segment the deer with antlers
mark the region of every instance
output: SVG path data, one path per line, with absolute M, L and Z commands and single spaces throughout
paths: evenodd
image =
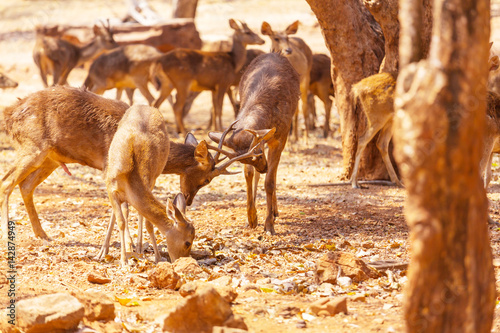
M 15 186 L 19 185 L 21 193 L 35 236 L 40 238 L 49 239 L 41 226 L 33 200 L 33 194 L 36 187 L 60 166 L 68 173 L 67 163 L 77 163 L 101 170 L 105 170 L 109 147 L 120 120 L 129 106 L 124 102 L 107 99 L 85 90 L 63 86 L 57 86 L 36 92 L 20 100 L 4 110 L 4 118 L 7 132 L 16 150 L 16 158 L 13 166 L 3 178 L 0 187 L 1 226 L 2 238 L 6 237 L 9 217 L 8 208 L 8 199 Z M 230 163 L 217 164 L 209 151 L 210 147 L 205 141 L 198 142 L 190 133 L 184 143 L 170 143 L 170 151 L 167 162 L 161 173 L 180 174 L 181 190 L 189 206 L 198 190 L 209 183 L 214 178 L 222 174 L 227 174 Z M 110 220 L 114 221 L 114 214 Z
M 305 135 L 306 141 L 309 134 L 309 130 L 310 126 L 309 122 L 308 103 L 307 103 L 310 81 L 310 74 L 313 62 L 313 55 L 311 50 L 307 44 L 301 38 L 288 36 L 297 33 L 298 29 L 299 21 L 295 21 L 282 31 L 273 31 L 269 23 L 263 21 L 261 28 L 261 34 L 270 36 L 271 42 L 271 51 L 282 51 L 284 55 L 290 62 L 299 75 L 300 79 L 300 94 L 302 105 L 302 109 L 305 125 Z M 298 107 L 293 120 L 293 129 L 294 141 L 298 141 Z
M 173 89 L 177 91 L 174 111 L 177 131 L 181 133 L 187 133 L 183 123 L 184 107 L 190 90 L 196 91 L 211 90 L 212 94 L 213 109 L 212 114 L 212 127 L 219 132 L 222 128 L 222 108 L 224 96 L 245 63 L 246 57 L 246 46 L 253 44 L 261 45 L 265 42 L 244 23 L 229 19 L 229 25 L 234 30 L 232 48 L 230 52 L 207 52 L 189 49 L 175 49 L 162 56 L 158 61 L 156 66 L 152 69 L 161 82 L 160 96 L 154 101 L 154 106 L 158 108 L 165 99 L 170 96 Z
M 66 84 L 68 76 L 73 69 L 87 61 L 95 58 L 101 54 L 106 50 L 118 47 L 118 44 L 114 41 L 112 32 L 109 23 L 106 27 L 103 23 L 101 27 L 95 24 L 93 28 L 94 35 L 94 39 L 86 45 L 80 46 L 74 44 L 62 38 L 50 36 L 38 31 L 33 52 L 33 58 L 35 63 L 39 69 L 41 78 L 45 87 L 48 87 L 47 76 L 52 74 L 52 85 L 62 85 Z
M 246 153 L 251 150 L 262 151 L 265 142 L 269 148 L 267 157 L 263 154 L 257 157 L 242 159 L 240 162 L 245 164 L 245 177 L 247 186 L 247 213 L 249 226 L 255 229 L 257 225 L 257 213 L 255 205 L 256 191 L 260 173 L 266 173 L 265 186 L 267 205 L 267 215 L 265 223 L 265 231 L 275 234 L 274 222 L 278 214 L 276 191 L 276 180 L 278 167 L 281 155 L 286 143 L 293 116 L 296 110 L 300 94 L 299 76 L 285 56 L 275 53 L 269 53 L 257 57 L 250 65 L 241 80 L 239 88 L 241 99 L 241 109 L 235 122 L 222 134 L 218 132 L 208 133 L 211 139 L 233 150 L 233 156 L 238 156 Z M 232 130 L 232 135 L 226 138 L 226 133 Z M 231 156 L 231 152 L 226 154 Z

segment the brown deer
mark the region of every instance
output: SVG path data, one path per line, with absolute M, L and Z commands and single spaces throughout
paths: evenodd
M 309 134 L 309 130 L 310 126 L 309 121 L 308 105 L 307 101 L 310 82 L 310 73 L 313 61 L 313 55 L 311 50 L 307 44 L 300 38 L 296 37 L 289 37 L 289 36 L 297 33 L 299 21 L 296 21 L 291 24 L 283 31 L 273 31 L 269 23 L 263 21 L 261 28 L 261 33 L 270 37 L 272 45 L 272 51 L 282 51 L 299 75 L 300 79 L 300 86 L 302 109 L 305 125 L 305 135 L 306 141 Z M 298 108 L 293 121 L 293 127 L 294 141 L 298 141 Z
M 168 159 L 170 142 L 165 123 L 163 117 L 158 110 L 152 107 L 141 105 L 136 105 L 129 108 L 120 120 L 117 130 L 110 145 L 105 173 L 108 195 L 119 227 L 121 246 L 121 263 L 124 267 L 127 263 L 125 244 L 125 227 L 127 222 L 122 211 L 122 203 L 128 203 L 135 207 L 139 214 L 147 219 L 146 226 L 152 239 L 153 245 L 156 249 L 156 242 L 152 225 L 156 226 L 165 236 L 170 257 L 173 263 L 179 257 L 188 256 L 195 236 L 195 230 L 192 224 L 187 221 L 180 210 L 167 199 L 167 208 L 156 199 L 152 193 L 157 177 L 161 174 Z M 185 212 L 185 202 L 181 203 L 184 197 L 181 193 L 175 200 Z
M 319 98 L 323 102 L 325 111 L 325 122 L 323 128 L 323 134 L 324 138 L 328 137 L 330 130 L 330 119 L 332 104 L 330 96 L 334 96 L 334 89 L 331 76 L 331 58 L 324 54 L 314 54 L 313 57 L 312 67 L 310 73 L 310 78 L 309 89 L 311 93 Z M 308 107 L 309 113 L 314 115 L 314 105 L 312 109 L 309 105 Z M 314 126 L 314 117 L 311 117 L 310 121 L 313 128 Z
M 114 41 L 112 33 L 108 22 L 108 26 L 99 27 L 98 25 L 94 25 L 93 30 L 95 36 L 93 40 L 87 44 L 82 46 L 78 46 L 61 38 L 49 36 L 39 32 L 37 35 L 35 45 L 33 52 L 33 58 L 35 63 L 39 69 L 44 86 L 48 87 L 47 75 L 52 75 L 52 85 L 62 85 L 66 84 L 68 76 L 74 68 L 98 56 L 106 50 L 115 48 L 119 45 Z
M 82 89 L 63 86 L 57 86 L 36 92 L 20 100 L 3 111 L 6 130 L 16 151 L 16 158 L 13 166 L 3 178 L 0 187 L 1 227 L 2 237 L 6 237 L 8 221 L 8 199 L 14 187 L 18 185 L 36 237 L 49 239 L 42 228 L 33 201 L 34 189 L 59 166 L 69 173 L 66 163 L 77 163 L 101 170 L 105 169 L 109 146 L 117 129 L 118 123 L 129 106 L 119 101 L 107 99 Z M 226 174 L 227 163 L 217 165 L 209 152 L 210 146 L 204 141 L 198 143 L 191 135 L 185 144 L 170 143 L 169 161 L 162 172 L 180 175 L 181 190 L 189 206 L 198 190 L 209 183 L 215 177 L 221 174 Z
M 101 95 L 107 90 L 117 88 L 120 95 L 122 89 L 126 89 L 131 105 L 133 104 L 133 91 L 138 88 L 151 106 L 154 100 L 148 88 L 150 69 L 153 62 L 162 55 L 155 47 L 141 44 L 133 44 L 125 46 L 119 47 L 96 58 L 91 65 L 86 79 L 83 85 L 91 91 Z
M 154 103 L 154 107 L 159 107 L 164 100 L 170 96 L 171 91 L 175 88 L 177 92 L 174 107 L 174 113 L 178 132 L 187 133 L 183 123 L 184 107 L 190 90 L 196 91 L 211 90 L 213 106 L 212 119 L 212 127 L 219 132 L 222 128 L 222 108 L 224 95 L 245 63 L 246 57 L 246 46 L 252 44 L 265 44 L 263 40 L 244 23 L 229 19 L 229 25 L 234 30 L 232 48 L 230 52 L 209 52 L 187 49 L 175 49 L 162 56 L 153 70 L 156 71 L 156 75 L 161 81 L 160 95 Z
M 18 83 L 3 73 L 0 72 L 0 88 L 4 89 L 7 88 L 16 88 L 18 85 Z
M 241 99 L 241 108 L 236 121 L 228 130 L 235 128 L 232 135 L 226 139 L 224 135 L 214 132 L 208 134 L 210 138 L 234 150 L 236 156 L 243 154 L 252 149 L 260 149 L 265 142 L 268 146 L 268 156 L 249 158 L 239 161 L 245 164 L 245 176 L 247 187 L 247 212 L 249 226 L 254 229 L 257 225 L 257 214 L 255 204 L 257 182 L 258 184 L 259 173 L 267 173 L 265 180 L 265 187 L 267 202 L 267 215 L 265 223 L 265 230 L 275 235 L 274 222 L 278 214 L 276 191 L 276 183 L 277 171 L 281 155 L 286 143 L 293 116 L 296 110 L 300 94 L 299 76 L 285 57 L 275 52 L 258 56 L 250 65 L 241 80 L 239 88 Z

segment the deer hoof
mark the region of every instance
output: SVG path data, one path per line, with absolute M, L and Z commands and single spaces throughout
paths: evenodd
M 267 225 L 266 224 L 265 229 L 266 232 L 271 234 L 272 235 L 276 235 L 276 233 L 274 229 L 274 225 Z

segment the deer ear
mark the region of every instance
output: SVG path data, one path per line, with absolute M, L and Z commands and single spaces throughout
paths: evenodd
M 94 25 L 93 28 L 93 32 L 95 36 L 99 35 L 100 33 L 100 27 L 98 25 Z
M 217 143 L 219 143 L 221 139 L 222 133 L 220 132 L 209 132 L 208 135 L 211 140 Z
M 184 215 L 186 211 L 186 203 L 184 195 L 182 193 L 178 193 L 175 197 L 173 201 L 173 204 L 179 209 L 180 213 L 181 211 Z
M 494 41 L 490 42 L 489 47 L 490 51 L 493 44 L 493 42 Z
M 273 34 L 272 28 L 271 28 L 270 24 L 265 21 L 264 20 L 261 26 L 261 33 L 264 35 L 269 35 L 269 36 Z
M 175 213 L 175 207 L 170 199 L 167 198 L 167 203 L 166 210 L 168 218 L 175 222 L 176 222 Z
M 188 144 L 196 147 L 198 144 L 198 142 L 194 135 L 192 133 L 188 133 L 185 138 L 185 144 Z
M 299 21 L 297 20 L 288 26 L 285 31 L 287 35 L 291 35 L 296 33 L 298 29 Z
M 199 163 L 203 165 L 205 165 L 209 164 L 209 156 L 208 147 L 206 141 L 202 140 L 196 147 L 194 154 L 195 160 Z
M 239 30 L 240 28 L 240 27 L 237 22 L 233 19 L 229 19 L 229 24 L 231 28 L 235 30 Z
M 500 66 L 500 61 L 499 57 L 495 55 L 491 59 L 490 57 L 489 64 L 490 66 L 489 71 L 493 71 L 497 70 Z

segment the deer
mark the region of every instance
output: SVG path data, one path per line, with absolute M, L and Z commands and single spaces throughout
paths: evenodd
M 162 55 L 155 47 L 142 44 L 133 44 L 122 46 L 101 55 L 94 60 L 91 65 L 87 76 L 83 85 L 91 91 L 101 95 L 107 90 L 117 88 L 117 99 L 120 99 L 122 89 L 127 89 L 127 93 L 131 106 L 133 103 L 133 91 L 138 88 L 151 106 L 155 98 L 151 94 L 148 88 L 148 83 L 150 80 L 150 68 L 154 61 Z
M 168 159 L 170 144 L 169 137 L 163 117 L 158 110 L 152 107 L 143 105 L 136 105 L 129 107 L 118 124 L 118 127 L 109 147 L 105 175 L 107 190 L 114 214 L 118 222 L 121 244 L 121 265 L 126 266 L 128 262 L 126 254 L 125 242 L 125 226 L 127 222 L 122 211 L 122 203 L 129 203 L 147 220 L 146 227 L 150 234 L 153 245 L 156 249 L 156 242 L 152 225 L 156 226 L 165 236 L 170 257 L 172 262 L 181 257 L 189 256 L 191 247 L 195 236 L 195 230 L 193 225 L 185 219 L 185 201 L 181 193 L 174 199 L 175 205 L 167 198 L 167 207 L 160 203 L 152 193 L 157 177 L 161 174 Z
M 19 185 L 21 193 L 35 236 L 44 239 L 50 239 L 41 226 L 33 199 L 34 190 L 58 167 L 62 167 L 66 173 L 71 174 L 66 164 L 76 163 L 94 168 L 101 171 L 105 170 L 109 147 L 120 120 L 129 106 L 123 102 L 105 98 L 83 89 L 64 86 L 55 86 L 31 94 L 8 107 L 4 111 L 5 128 L 16 151 L 15 161 L 12 167 L 2 179 L 0 186 L 1 227 L 2 234 L 0 239 L 6 239 L 9 218 L 8 201 L 13 189 Z M 184 144 L 171 142 L 167 164 L 161 173 L 180 175 L 180 187 L 188 206 L 190 205 L 198 191 L 212 181 L 217 176 L 230 173 L 227 169 L 230 165 L 230 160 L 222 164 L 216 163 L 209 150 L 217 150 L 202 140 L 199 144 L 193 135 L 189 133 Z M 114 217 L 112 213 L 110 224 Z
M 186 131 L 183 121 L 184 107 L 190 90 L 197 91 L 210 90 L 212 94 L 213 109 L 212 114 L 212 127 L 218 131 L 222 130 L 222 108 L 224 95 L 245 63 L 247 45 L 261 45 L 265 42 L 244 23 L 230 18 L 229 25 L 234 31 L 232 36 L 233 44 L 230 52 L 208 52 L 196 50 L 177 48 L 160 57 L 153 69 L 161 83 L 160 95 L 152 105 L 159 108 L 161 104 L 170 94 L 175 87 L 176 93 L 176 100 L 173 108 L 175 117 L 177 131 L 185 135 Z
M 302 109 L 305 125 L 305 136 L 306 142 L 309 135 L 309 130 L 310 126 L 309 122 L 308 103 L 307 104 L 310 81 L 310 76 L 313 60 L 313 55 L 311 49 L 301 38 L 288 36 L 297 33 L 298 29 L 299 21 L 295 21 L 282 31 L 273 31 L 269 23 L 264 21 L 261 26 L 261 34 L 270 36 L 271 42 L 271 51 L 282 51 L 299 75 L 300 79 L 300 86 Z M 293 141 L 298 141 L 298 107 L 293 122 Z
M 311 67 L 310 76 L 309 91 L 313 96 L 317 96 L 323 102 L 325 111 L 325 120 L 323 128 L 323 137 L 327 138 L 330 131 L 330 119 L 332 104 L 330 96 L 334 96 L 334 89 L 331 76 L 331 58 L 324 54 L 313 54 L 312 69 Z M 312 100 L 313 104 L 308 106 L 309 113 L 315 116 L 314 107 L 314 99 Z M 311 127 L 314 127 L 314 117 L 310 117 Z
M 269 53 L 258 56 L 250 65 L 240 81 L 239 92 L 241 99 L 241 108 L 235 121 L 226 131 L 232 131 L 232 135 L 227 138 L 219 132 L 209 132 L 209 138 L 233 150 L 233 156 L 238 156 L 246 153 L 254 148 L 261 152 L 265 143 L 268 147 L 268 155 L 263 154 L 258 157 L 249 158 L 240 160 L 244 165 L 244 170 L 247 192 L 247 211 L 248 223 L 251 228 L 257 228 L 257 213 L 255 204 L 257 187 L 260 173 L 266 173 L 265 184 L 267 207 L 267 214 L 264 230 L 272 234 L 276 234 L 274 225 L 278 212 L 276 192 L 277 172 L 282 151 L 286 144 L 292 120 L 296 110 L 300 94 L 300 83 L 299 76 L 285 56 L 277 53 Z M 231 157 L 230 153 L 226 154 Z
M 112 32 L 108 22 L 107 26 L 102 26 L 94 25 L 93 29 L 94 35 L 94 39 L 81 47 L 59 37 L 54 37 L 38 32 L 33 52 L 33 59 L 39 70 L 44 87 L 48 87 L 47 75 L 52 75 L 52 86 L 57 85 L 65 85 L 67 81 L 68 76 L 73 69 L 87 61 L 94 59 L 106 50 L 113 49 L 119 45 L 114 41 Z
M 16 88 L 18 85 L 18 83 L 3 73 L 0 72 L 0 88 L 4 89 L 9 88 Z

